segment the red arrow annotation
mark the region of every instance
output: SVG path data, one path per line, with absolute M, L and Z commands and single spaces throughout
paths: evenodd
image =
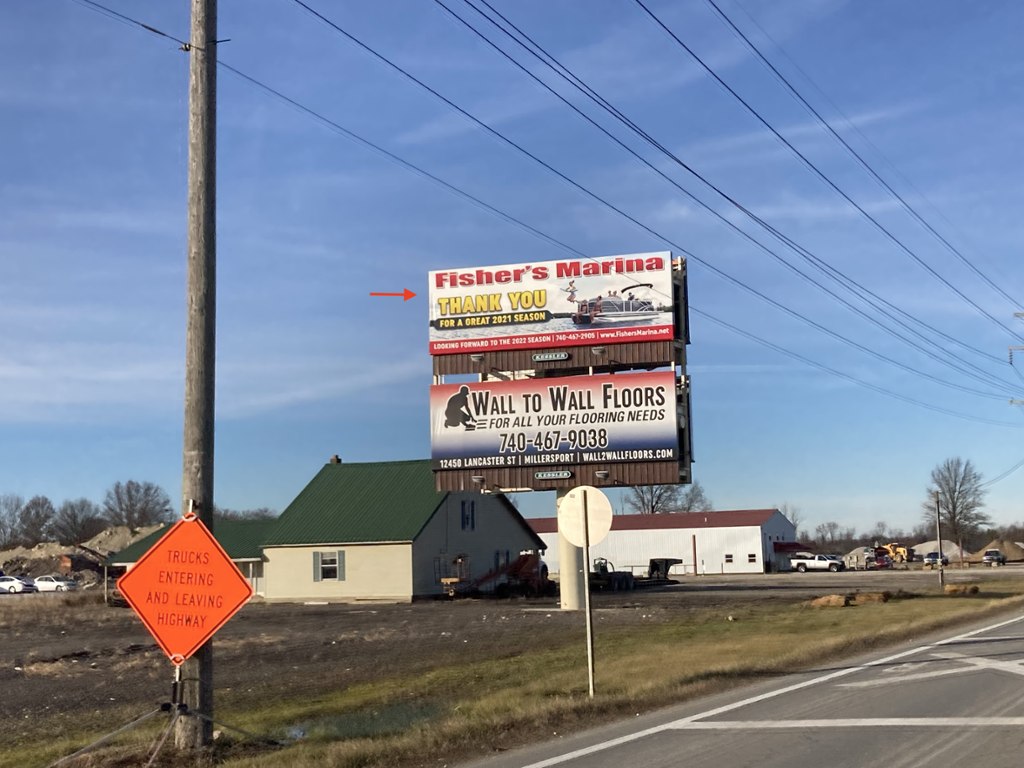
M 372 292 L 368 295 L 375 296 L 394 296 L 403 297 L 403 301 L 407 301 L 417 295 L 406 288 L 402 293 L 374 293 Z

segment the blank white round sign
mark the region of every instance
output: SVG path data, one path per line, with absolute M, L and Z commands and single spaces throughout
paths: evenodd
M 594 545 L 606 537 L 611 528 L 613 513 L 610 502 L 605 494 L 595 487 L 587 486 L 580 486 L 573 489 L 558 503 L 558 529 L 570 543 L 578 547 L 584 547 L 583 504 L 584 494 L 586 494 L 589 544 Z

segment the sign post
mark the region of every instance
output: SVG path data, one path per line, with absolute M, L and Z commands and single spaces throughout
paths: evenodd
M 583 545 L 585 566 L 584 571 L 584 591 L 586 622 L 586 636 L 587 644 L 589 697 L 593 698 L 595 694 L 595 670 L 592 612 L 589 579 L 591 565 L 588 504 L 587 492 L 584 487 L 582 494 Z
M 559 508 L 558 513 L 559 530 L 571 544 L 583 548 L 584 558 L 584 600 L 586 623 L 589 697 L 595 697 L 595 667 L 592 613 L 589 579 L 591 563 L 590 554 L 590 546 L 603 540 L 610 531 L 613 513 L 609 500 L 599 489 L 588 486 L 579 486 L 568 493 Z

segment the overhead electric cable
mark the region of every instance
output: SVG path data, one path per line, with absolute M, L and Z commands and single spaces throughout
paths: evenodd
M 937 354 L 921 347 L 828 289 L 775 252 L 752 237 L 698 198 L 644 158 L 539 78 L 441 0 L 434 0 L 445 12 L 466 27 L 539 85 L 572 110 L 575 114 L 600 131 L 610 140 L 644 166 L 659 176 L 727 226 L 801 278 L 874 325 L 934 360 L 978 381 L 993 386 L 1014 386 L 948 351 L 861 295 L 847 284 L 851 283 L 867 293 L 871 292 L 776 231 L 712 185 L 680 161 L 687 170 L 739 209 L 766 227 L 786 244 L 832 280 L 923 341 L 935 347 L 942 354 Z M 469 6 L 547 66 L 552 66 L 481 11 L 469 0 L 462 0 Z M 965 370 L 962 366 L 967 366 L 978 373 Z M 492 7 L 484 0 L 485 6 Z
M 321 124 L 379 154 L 457 194 L 461 198 L 475 202 L 483 209 L 500 216 L 503 220 L 520 224 L 527 230 L 584 258 L 597 260 L 549 237 L 462 191 L 349 131 L 336 123 L 265 84 L 220 61 L 219 65 L 265 93 L 306 115 L 311 117 Z M 857 344 L 802 316 L 700 259 L 676 244 L 666 241 L 669 245 L 718 276 L 747 291 L 787 313 L 864 352 L 916 375 L 923 376 L 956 388 L 961 388 L 904 366 Z M 144 30 L 175 39 L 124 15 L 116 14 L 121 18 Z M 90 6 L 94 5 L 106 11 L 110 10 L 89 0 L 84 1 Z M 998 425 L 1006 425 L 998 422 L 988 422 Z M 953 412 L 947 412 L 951 415 L 958 415 Z
M 693 254 L 682 246 L 656 231 L 561 172 L 500 132 L 485 123 L 337 24 L 311 7 L 302 0 L 291 0 L 314 19 L 328 27 L 343 38 L 399 74 L 404 78 L 432 95 L 451 109 L 501 142 L 529 159 L 557 178 L 618 215 L 658 240 L 679 252 L 687 255 L 691 260 L 796 318 L 884 362 L 947 387 L 975 395 L 997 399 L 1004 399 L 1002 395 L 976 390 L 953 383 L 903 364 L 838 334 L 773 300 Z
M 851 198 L 772 126 L 745 100 L 734 90 L 640 0 L 633 0 L 655 24 L 671 37 L 714 81 L 745 108 L 764 128 L 768 130 L 801 161 L 803 165 L 854 208 L 882 234 L 923 269 L 944 285 L 953 293 L 1004 332 L 1016 339 L 1022 338 L 1010 329 L 943 277 Z
M 890 196 L 919 224 L 924 228 L 953 255 L 994 291 L 1016 308 L 1021 307 L 1020 303 L 983 273 L 974 263 L 951 244 L 938 232 L 894 189 L 886 182 L 856 150 L 848 144 L 845 140 L 776 68 L 713 0 L 704 0 L 722 22 L 726 24 L 773 76 L 805 109 Z
M 996 484 L 1008 477 L 1024 466 L 1024 458 L 1022 460 L 1009 469 L 998 476 L 980 485 L 981 488 L 986 488 Z
M 691 304 L 689 307 L 690 311 L 750 340 L 823 371 L 874 391 L 923 408 L 950 416 L 991 425 L 1019 428 L 1021 424 L 991 420 L 960 413 L 926 403 L 917 399 L 905 396 L 862 380 L 810 359 L 804 356 L 747 332 L 721 319 L 702 311 Z
M 808 85 L 834 110 L 846 127 L 858 135 L 861 139 L 890 170 L 903 181 L 932 212 L 937 217 L 943 221 L 949 229 L 957 234 L 964 243 L 969 243 L 969 238 L 944 214 L 931 201 L 900 169 L 897 165 L 886 156 L 855 123 L 843 111 L 801 66 L 790 56 L 779 42 L 750 14 L 739 0 L 735 0 L 734 4 L 748 20 L 775 48 L 801 76 Z M 975 253 L 975 257 L 986 264 L 1008 283 L 1012 282 L 998 266 L 985 258 L 983 254 Z M 1018 304 L 1011 296 L 1011 303 Z
M 951 354 L 933 342 L 894 318 L 874 302 L 879 302 L 911 321 L 954 344 L 996 363 L 1004 363 L 1001 359 L 987 352 L 958 340 L 908 313 L 872 292 L 822 260 L 758 217 L 688 165 L 605 99 L 506 17 L 486 0 L 478 0 L 517 34 L 511 32 L 469 0 L 461 1 L 559 76 L 633 131 L 639 137 L 670 159 L 777 239 L 836 282 L 881 313 L 885 315 L 945 354 Z M 988 383 L 998 386 L 1015 386 L 958 357 L 952 356 L 988 379 Z M 736 231 L 773 257 L 778 256 L 740 230 Z M 712 210 L 713 214 L 733 229 L 734 225 Z M 502 50 L 502 54 L 508 58 L 508 54 Z

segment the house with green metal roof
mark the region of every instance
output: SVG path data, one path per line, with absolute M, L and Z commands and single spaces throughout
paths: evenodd
M 443 579 L 456 575 L 468 581 L 511 563 L 523 552 L 541 552 L 546 545 L 504 495 L 473 492 L 437 492 L 429 460 L 368 463 L 342 463 L 336 455 L 325 465 L 276 520 L 216 521 L 211 532 L 253 585 L 255 593 L 273 601 L 404 601 L 443 594 Z M 167 532 L 167 525 L 108 558 L 106 565 L 130 567 Z
M 212 532 L 217 541 L 240 570 L 249 580 L 256 594 L 260 595 L 264 594 L 265 584 L 262 549 L 262 544 L 277 523 L 277 519 L 257 519 L 255 520 L 218 520 L 213 523 Z M 136 562 L 161 538 L 168 532 L 172 524 L 168 524 L 134 542 L 124 549 L 111 555 L 102 562 L 104 566 L 129 568 Z
M 443 593 L 442 578 L 450 576 L 455 562 L 464 578 L 467 568 L 478 576 L 511 562 L 524 551 L 540 552 L 545 544 L 504 496 L 467 492 L 436 492 L 430 460 L 345 464 L 334 456 L 283 512 L 262 545 L 267 599 L 333 601 L 382 600 L 404 601 Z

